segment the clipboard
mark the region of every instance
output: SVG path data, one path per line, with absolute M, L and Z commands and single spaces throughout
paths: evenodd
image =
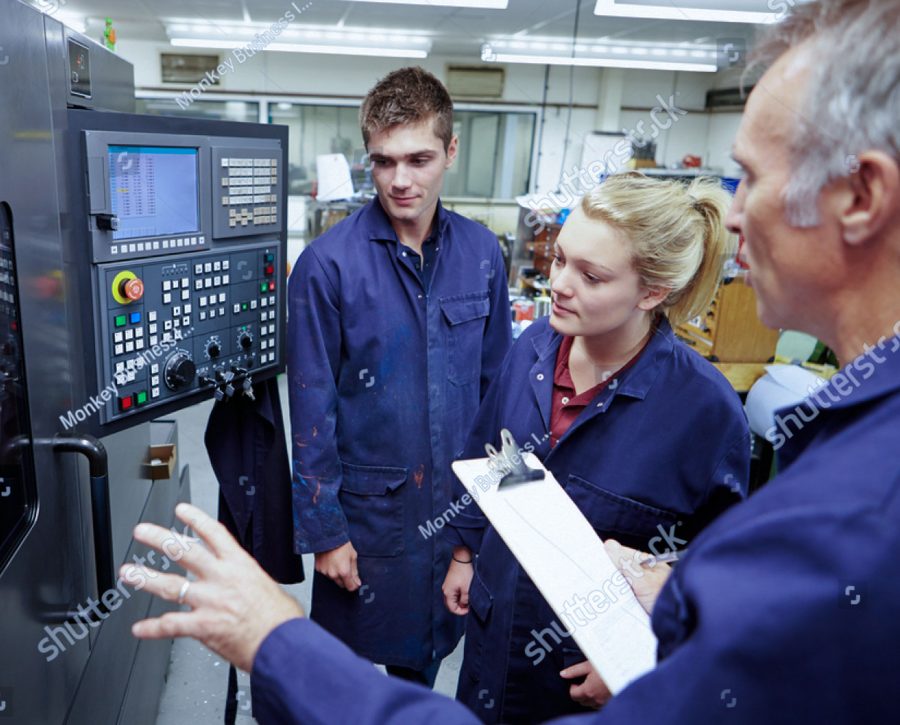
M 454 461 L 452 469 L 489 520 L 613 694 L 655 667 L 657 642 L 650 625 L 650 618 L 641 606 L 624 577 L 609 557 L 601 541 L 588 521 L 552 475 L 532 453 L 526 453 L 517 448 L 508 431 L 503 430 L 503 454 L 487 446 L 489 458 Z M 497 466 L 507 469 L 504 475 L 498 475 Z

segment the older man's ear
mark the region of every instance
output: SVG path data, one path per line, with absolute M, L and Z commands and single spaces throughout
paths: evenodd
M 851 245 L 861 245 L 884 236 L 888 228 L 896 226 L 900 217 L 900 164 L 890 156 L 882 152 L 874 151 L 865 153 L 853 159 L 851 173 L 839 183 L 843 186 L 837 192 L 837 212 L 844 242 Z

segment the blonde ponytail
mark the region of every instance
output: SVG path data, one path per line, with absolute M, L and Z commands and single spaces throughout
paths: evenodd
M 620 229 L 631 240 L 633 264 L 645 287 L 670 289 L 669 293 L 660 306 L 660 310 L 674 326 L 705 312 L 716 294 L 724 261 L 736 252 L 736 239 L 726 230 L 725 219 L 732 199 L 716 179 L 700 176 L 688 186 L 678 181 L 665 181 L 651 178 L 637 172 L 612 176 L 583 198 L 581 207 L 588 217 L 606 222 Z

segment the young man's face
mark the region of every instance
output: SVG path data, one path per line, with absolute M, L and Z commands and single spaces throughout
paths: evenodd
M 419 124 L 398 126 L 371 134 L 368 145 L 374 183 L 381 203 L 389 217 L 396 223 L 414 225 L 419 222 L 430 223 L 442 188 L 444 176 L 457 155 L 458 140 L 455 136 L 446 151 L 442 140 L 434 134 L 434 118 Z

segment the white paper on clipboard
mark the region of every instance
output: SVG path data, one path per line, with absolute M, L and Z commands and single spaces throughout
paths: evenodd
M 621 585 L 622 579 L 593 528 L 555 479 L 532 453 L 521 455 L 528 466 L 545 471 L 544 480 L 500 488 L 495 483 L 485 490 L 476 480 L 483 482 L 492 475 L 488 458 L 456 461 L 451 465 L 454 471 L 559 618 L 562 625 L 571 631 L 574 640 L 614 694 L 655 666 L 657 641 L 650 626 L 649 617 L 628 587 Z M 590 605 L 576 611 L 582 600 Z

